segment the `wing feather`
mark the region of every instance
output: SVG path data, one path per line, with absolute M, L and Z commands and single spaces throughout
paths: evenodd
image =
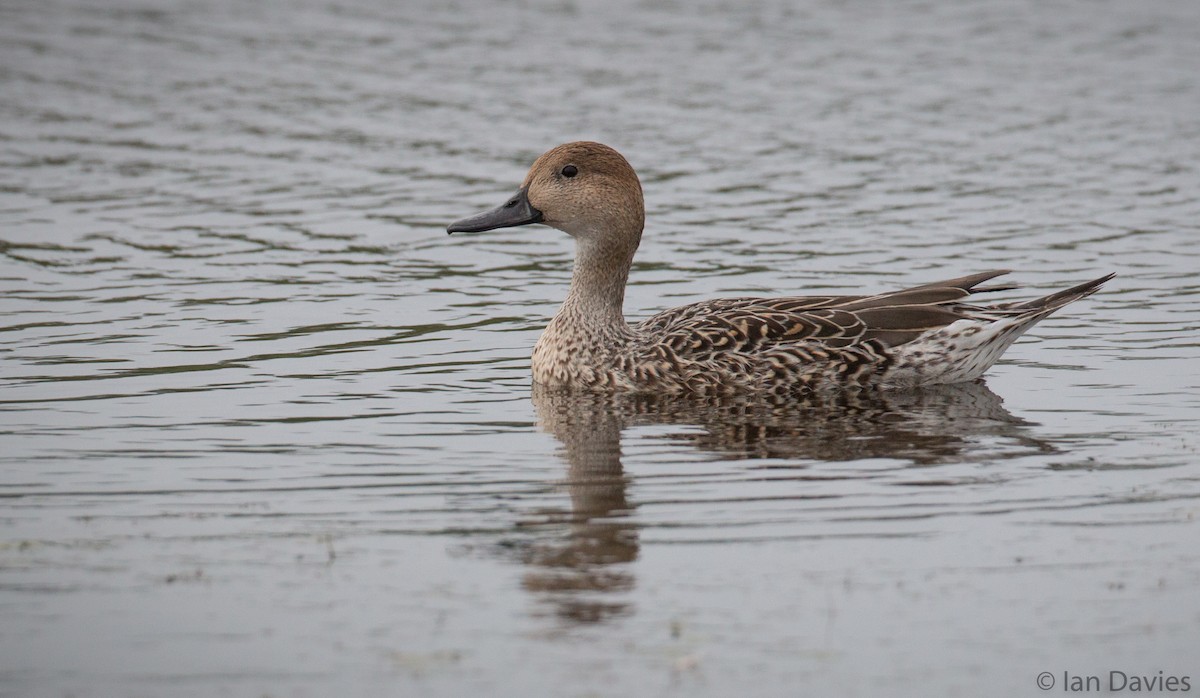
M 826 296 L 766 298 L 744 297 L 701 302 L 664 311 L 640 323 L 638 329 L 651 334 L 680 357 L 702 357 L 724 352 L 751 354 L 796 344 L 840 349 L 873 341 L 890 348 L 912 341 L 924 333 L 973 316 L 975 309 L 962 301 L 974 293 L 999 290 L 1007 287 L 976 288 L 982 283 L 1008 272 L 991 271 L 872 296 Z

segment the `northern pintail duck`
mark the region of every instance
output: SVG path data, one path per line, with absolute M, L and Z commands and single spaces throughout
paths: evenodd
M 1013 288 L 1009 286 L 980 286 L 1007 271 L 990 271 L 877 295 L 715 299 L 667 310 L 636 324 L 627 324 L 622 309 L 626 282 L 644 227 L 644 202 L 639 178 L 624 157 L 610 147 L 594 142 L 573 142 L 551 149 L 534 162 L 518 192 L 499 207 L 452 223 L 447 231 L 469 233 L 540 223 L 559 229 L 576 239 L 576 257 L 568 296 L 532 350 L 533 379 L 544 386 L 609 391 L 680 393 L 792 393 L 839 386 L 901 388 L 972 381 L 982 375 L 1020 335 L 1051 313 L 1098 290 L 1111 274 L 1035 300 L 987 305 L 970 302 L 977 293 Z

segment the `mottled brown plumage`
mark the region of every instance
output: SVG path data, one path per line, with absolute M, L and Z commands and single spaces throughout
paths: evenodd
M 978 377 L 1029 327 L 1065 305 L 1095 292 L 1112 274 L 1045 297 L 1022 303 L 980 305 L 973 302 L 979 294 L 1012 287 L 980 285 L 1007 272 L 991 271 L 878 295 L 718 299 L 670 309 L 632 326 L 625 321 L 622 309 L 626 280 L 644 228 L 644 208 L 640 184 L 632 168 L 618 152 L 595 142 L 565 143 L 545 153 L 533 164 L 520 192 L 500 208 L 451 224 L 449 232 L 473 232 L 540 222 L 562 230 L 576 239 L 575 265 L 567 298 L 536 344 L 532 359 L 533 378 L 538 384 L 608 391 L 687 393 L 794 393 L 841 386 L 904 387 L 968 381 Z

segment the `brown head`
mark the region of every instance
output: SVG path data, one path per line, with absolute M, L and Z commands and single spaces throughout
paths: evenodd
M 582 241 L 597 242 L 606 247 L 636 249 L 644 223 L 644 205 L 640 183 L 632 167 L 616 150 L 595 142 L 572 142 L 551 149 L 536 160 L 529 171 L 520 190 L 504 204 L 494 209 L 453 223 L 447 228 L 448 232 L 476 232 L 541 222 L 565 232 Z

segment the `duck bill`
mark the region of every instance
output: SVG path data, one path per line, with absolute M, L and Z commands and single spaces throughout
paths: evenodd
M 522 189 L 502 205 L 485 212 L 453 222 L 447 228 L 447 233 L 476 233 L 500 228 L 513 227 L 537 223 L 543 220 L 543 214 L 531 205 L 528 199 L 528 187 Z

